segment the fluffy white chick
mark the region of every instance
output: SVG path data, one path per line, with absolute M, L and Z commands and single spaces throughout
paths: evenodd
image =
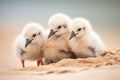
M 58 13 L 54 15 L 50 17 L 50 18 L 48 22 L 49 29 L 46 33 L 44 43 L 44 53 L 43 51 L 44 56 L 45 62 L 44 61 L 45 64 L 54 63 L 64 58 L 69 58 L 73 57 L 73 55 L 71 51 L 68 43 L 69 39 L 69 29 L 71 21 L 71 20 L 68 16 L 61 13 Z
M 69 39 L 69 43 L 72 50 L 76 56 L 76 57 L 81 58 L 92 57 L 96 57 L 103 54 L 105 51 L 105 46 L 98 35 L 95 33 L 91 26 L 91 25 L 88 20 L 87 20 L 83 18 L 77 18 L 73 19 L 71 26 L 71 30 L 70 28 L 71 33 Z
M 26 60 L 36 60 L 37 62 L 38 67 L 40 63 L 43 64 L 42 61 L 43 54 L 42 51 L 43 38 L 44 34 L 44 30 L 41 25 L 40 25 L 37 23 L 30 23 L 26 25 L 22 32 L 17 38 L 15 41 L 14 46 L 14 51 L 17 56 L 21 59 L 22 66 L 23 68 L 25 67 L 24 62 Z

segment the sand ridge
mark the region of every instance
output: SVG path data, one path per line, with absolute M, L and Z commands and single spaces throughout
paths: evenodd
M 64 59 L 56 63 L 54 63 L 47 65 L 43 65 L 38 67 L 34 67 L 32 66 L 24 68 L 18 69 L 14 69 L 14 71 L 29 71 L 40 72 L 38 73 L 42 75 L 44 74 L 48 74 L 55 73 L 59 74 L 64 73 L 77 72 L 90 69 L 95 68 L 103 67 L 105 66 L 120 65 L 120 49 L 116 49 L 118 50 L 114 50 L 106 51 L 107 52 L 103 55 L 95 58 L 92 57 L 86 58 L 70 59 Z

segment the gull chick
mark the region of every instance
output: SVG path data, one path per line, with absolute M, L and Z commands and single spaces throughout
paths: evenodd
M 45 64 L 53 63 L 58 61 L 64 58 L 68 58 L 72 57 L 72 53 L 69 51 L 71 51 L 69 45 L 68 40 L 69 42 L 69 29 L 71 21 L 71 19 L 67 16 L 61 13 L 58 13 L 56 14 L 51 17 L 50 18 L 48 22 L 49 30 L 47 31 L 46 32 L 44 43 L 45 43 L 44 46 L 44 50 L 43 55 L 44 53 Z
M 42 61 L 43 54 L 42 53 L 42 47 L 43 39 L 44 33 L 43 35 L 44 30 L 41 25 L 40 25 L 36 23 L 30 23 L 26 25 L 22 32 L 17 38 L 14 45 L 14 51 L 16 55 L 20 58 L 22 63 L 22 67 L 25 67 L 24 62 L 26 60 L 36 60 L 37 62 L 38 67 L 40 63 L 43 64 Z
M 83 18 L 77 18 L 73 19 L 71 26 L 71 30 L 70 28 L 71 33 L 69 39 L 69 43 L 72 50 L 76 56 L 76 57 L 80 58 L 78 57 L 82 58 L 83 56 L 83 58 L 90 57 L 96 57 L 103 54 L 105 50 L 105 46 L 98 35 L 95 33 L 91 26 L 91 25 L 88 20 L 87 20 Z

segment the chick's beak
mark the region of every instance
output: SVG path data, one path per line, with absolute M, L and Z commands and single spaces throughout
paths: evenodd
M 49 34 L 48 37 L 49 38 L 53 36 L 56 32 L 57 31 L 54 31 L 51 29 Z
M 70 35 L 69 40 L 70 40 L 78 34 L 76 32 L 76 35 L 74 31 L 72 31 Z
M 31 40 L 27 39 L 26 38 L 25 47 L 26 48 L 31 42 Z

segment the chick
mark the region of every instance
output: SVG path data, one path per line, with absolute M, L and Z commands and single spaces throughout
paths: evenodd
M 46 33 L 44 41 L 44 53 L 43 51 L 44 56 L 45 62 L 44 61 L 45 64 L 54 63 L 64 58 L 69 58 L 73 57 L 73 55 L 70 49 L 70 47 L 68 43 L 69 39 L 68 40 L 69 36 L 69 29 L 71 21 L 71 19 L 67 16 L 61 13 L 58 13 L 56 14 L 51 17 L 50 18 L 48 22 L 49 30 L 46 31 Z
M 70 28 L 71 33 L 69 39 L 69 43 L 72 50 L 76 56 L 76 57 L 81 58 L 92 57 L 96 57 L 103 54 L 106 48 L 105 47 L 105 46 L 98 35 L 95 33 L 91 26 L 91 25 L 88 20 L 87 20 L 83 18 L 76 18 L 74 19 L 73 20 L 71 26 L 71 30 Z
M 24 62 L 26 60 L 36 60 L 37 62 L 38 67 L 40 63 L 43 64 L 42 61 L 43 54 L 42 51 L 43 38 L 44 34 L 44 30 L 41 25 L 40 25 L 36 23 L 30 23 L 28 24 L 27 24 L 21 33 L 17 38 L 15 41 L 14 46 L 14 51 L 17 56 L 21 59 L 22 66 L 23 68 L 25 67 Z

